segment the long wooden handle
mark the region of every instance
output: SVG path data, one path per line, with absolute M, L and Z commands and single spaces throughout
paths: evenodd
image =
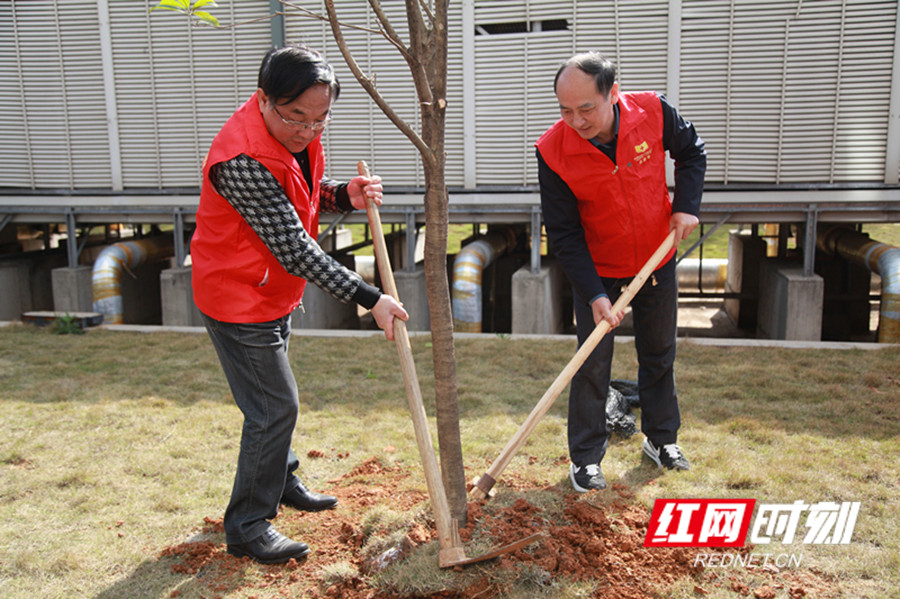
M 537 425 L 601 340 L 610 329 L 609 321 L 603 320 L 598 324 L 573 357 L 547 390 L 524 422 L 493 463 L 486 473 L 474 483 L 471 493 L 477 500 L 486 498 L 500 475 Z M 673 229 L 632 280 L 626 287 L 612 307 L 611 312 L 616 314 L 625 309 L 649 277 L 656 269 L 674 245 L 675 232 Z
M 393 333 L 400 359 L 410 412 L 412 417 L 417 444 L 426 478 L 426 484 L 432 503 L 440 548 L 439 561 L 442 567 L 458 562 L 465 558 L 456 522 L 452 519 L 450 509 L 433 445 L 406 326 L 404 321 L 394 317 Z M 399 302 L 398 294 L 388 255 L 379 212 L 372 198 L 367 197 L 366 202 L 367 215 L 374 242 L 376 261 L 385 291 Z M 368 167 L 364 161 L 359 161 L 358 171 L 361 176 L 370 177 Z

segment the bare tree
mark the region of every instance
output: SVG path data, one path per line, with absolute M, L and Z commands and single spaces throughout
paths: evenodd
M 332 0 L 325 0 L 328 17 L 337 44 L 348 66 L 358 81 L 390 120 L 404 133 L 417 148 L 422 159 L 426 185 L 424 199 L 426 224 L 425 255 L 425 271 L 432 332 L 436 414 L 442 476 L 453 517 L 464 524 L 466 519 L 466 486 L 460 437 L 453 325 L 447 271 L 448 196 L 445 179 L 445 122 L 446 108 L 448 0 L 405 0 L 409 41 L 401 39 L 385 14 L 379 0 L 368 0 L 376 16 L 380 32 L 400 53 L 409 67 L 416 91 L 421 113 L 421 135 L 396 114 L 378 91 L 374 81 L 361 70 L 344 40 L 342 26 Z
M 458 398 L 451 304 L 447 272 L 448 196 L 445 179 L 445 122 L 446 108 L 448 0 L 405 0 L 409 40 L 404 40 L 389 20 L 379 0 L 368 0 L 377 22 L 377 33 L 395 48 L 409 67 L 421 112 L 421 131 L 417 131 L 396 113 L 378 90 L 374 79 L 362 70 L 345 41 L 343 28 L 353 26 L 341 22 L 333 0 L 325 0 L 327 15 L 318 14 L 299 3 L 280 0 L 282 6 L 296 14 L 328 21 L 343 57 L 356 79 L 388 118 L 416 147 L 422 159 L 425 181 L 424 203 L 427 235 L 425 241 L 425 271 L 431 326 L 434 370 L 436 415 L 442 477 L 452 515 L 461 525 L 465 525 L 467 500 L 459 424 Z M 207 9 L 215 3 L 205 0 L 162 0 L 157 7 L 184 13 L 199 23 L 222 27 Z

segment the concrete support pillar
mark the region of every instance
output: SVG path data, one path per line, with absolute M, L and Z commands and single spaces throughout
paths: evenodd
M 160 274 L 160 288 L 163 326 L 203 326 L 200 313 L 193 300 L 193 295 L 191 279 L 191 267 L 176 268 L 164 269 Z
M 51 271 L 53 307 L 56 312 L 93 312 L 92 279 L 92 266 L 77 266 L 57 268 Z
M 23 260 L 0 261 L 0 320 L 9 321 L 16 321 L 21 319 L 22 313 L 33 309 L 30 275 L 30 263 Z
M 728 253 L 728 266 L 726 278 L 726 292 L 746 294 L 754 297 L 725 300 L 725 309 L 728 315 L 738 328 L 752 330 L 756 328 L 756 320 L 758 309 L 759 280 L 760 264 L 766 257 L 767 246 L 764 240 L 756 236 L 731 232 L 729 236 Z
M 407 235 L 407 230 L 403 229 L 399 229 L 389 234 L 385 237 L 386 247 L 391 262 L 392 270 L 396 273 L 407 268 L 408 263 L 411 255 L 418 262 L 424 260 L 424 236 L 419 234 Z M 409 249 L 410 236 L 413 240 L 415 247 Z
M 563 331 L 564 302 L 566 279 L 557 262 L 551 258 L 543 258 L 539 273 L 532 273 L 529 264 L 519 269 L 512 275 L 512 334 L 556 334 Z
M 879 286 L 872 287 L 872 272 L 863 265 L 837 257 L 826 255 L 820 252 L 815 261 L 815 272 L 824 278 L 823 329 L 822 334 L 823 340 L 836 341 L 869 341 L 875 336 L 870 329 L 872 307 L 869 300 L 870 293 L 877 292 Z
M 757 320 L 757 335 L 761 338 L 787 340 L 820 341 L 822 337 L 822 322 L 824 291 L 824 280 L 818 275 L 804 276 L 801 264 L 772 259 L 763 262 L 760 268 L 759 310 Z
M 430 330 L 430 313 L 428 303 L 427 289 L 424 265 L 419 263 L 414 273 L 403 270 L 394 273 L 395 282 L 400 300 L 409 314 L 409 319 L 406 324 L 408 331 L 425 331 Z

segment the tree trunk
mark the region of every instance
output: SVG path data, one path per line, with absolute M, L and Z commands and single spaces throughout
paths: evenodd
M 463 527 L 466 523 L 467 511 L 466 484 L 460 434 L 453 326 L 447 269 L 448 198 L 444 180 L 443 161 L 439 161 L 441 165 L 426 173 L 425 213 L 426 217 L 425 270 L 432 333 L 436 415 L 442 476 L 452 515 Z
M 432 103 L 423 107 L 422 137 L 432 152 L 433 161 L 424 161 L 426 188 L 424 200 L 426 223 L 425 258 L 426 281 L 432 333 L 436 415 L 442 477 L 452 515 L 463 527 L 467 519 L 467 497 L 460 431 L 452 313 L 447 267 L 448 206 L 449 202 L 445 179 L 445 131 L 446 95 L 447 1 L 435 2 L 434 20 L 430 31 L 419 39 L 424 42 L 419 48 L 413 47 L 425 69 L 431 90 Z
M 417 0 L 405 0 L 409 30 L 409 48 L 405 47 L 383 12 L 379 0 L 368 0 L 381 26 L 381 32 L 395 45 L 409 65 L 421 109 L 422 132 L 420 137 L 391 108 L 378 91 L 374 81 L 362 72 L 346 45 L 332 0 L 325 0 L 330 23 L 342 55 L 356 78 L 382 110 L 416 146 L 422 157 L 426 186 L 424 201 L 426 221 L 425 268 L 432 333 L 436 412 L 442 477 L 452 517 L 465 526 L 467 515 L 466 485 L 461 446 L 452 318 L 446 255 L 449 217 L 445 173 L 445 136 L 448 0 L 433 0 L 431 4 Z

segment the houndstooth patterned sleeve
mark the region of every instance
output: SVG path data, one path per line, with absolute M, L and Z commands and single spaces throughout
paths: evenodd
M 360 285 L 365 285 L 359 275 L 343 266 L 322 250 L 315 240 L 310 237 L 299 218 L 294 207 L 276 178 L 262 164 L 246 155 L 242 154 L 230 160 L 214 165 L 210 170 L 210 179 L 217 192 L 229 202 L 255 232 L 287 272 L 312 282 L 342 302 L 359 301 L 354 297 Z

